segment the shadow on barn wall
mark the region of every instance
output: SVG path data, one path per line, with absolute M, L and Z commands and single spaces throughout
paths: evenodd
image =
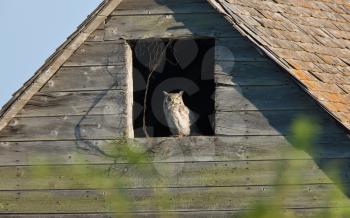
M 229 117 L 242 117 L 241 114 L 248 113 L 252 109 L 256 110 L 262 117 L 256 114 L 249 117 L 246 126 L 253 129 L 255 125 L 265 125 L 269 125 L 280 134 L 285 136 L 289 135 L 293 123 L 297 118 L 302 116 L 314 121 L 316 126 L 319 125 L 321 128 L 319 135 L 315 140 L 312 146 L 303 147 L 297 144 L 287 137 L 285 137 L 294 147 L 305 150 L 314 160 L 322 171 L 337 184 L 341 182 L 339 186 L 348 197 L 350 197 L 350 144 L 349 133 L 341 126 L 313 99 L 303 90 L 298 86 L 296 81 L 283 69 L 261 52 L 255 48 L 256 46 L 245 38 L 239 36 L 233 37 L 231 41 L 225 37 L 218 39 L 216 46 L 223 47 L 216 50 L 216 81 L 218 84 L 217 89 L 216 102 L 221 99 L 224 103 L 229 102 L 238 103 L 235 105 L 223 104 L 221 109 L 230 114 Z M 174 16 L 177 21 L 183 23 L 184 27 L 189 29 L 196 36 L 199 28 L 176 14 L 178 10 L 176 4 L 165 4 L 165 0 L 155 0 L 158 4 L 167 6 L 175 12 Z M 221 15 L 216 15 L 222 17 L 215 26 L 231 26 Z M 238 32 L 231 27 L 232 31 L 226 35 L 237 35 Z M 258 124 L 249 119 L 259 119 Z M 198 2 L 208 3 L 204 0 L 199 0 Z M 218 94 L 218 88 L 224 91 Z M 213 36 L 217 35 L 214 28 Z M 211 9 L 213 14 L 217 12 L 213 9 Z M 232 120 L 232 125 L 234 125 L 235 120 Z M 233 115 L 239 113 L 241 113 L 237 116 Z
M 350 140 L 346 135 L 346 131 L 312 99 L 306 94 L 286 72 L 255 48 L 254 44 L 239 36 L 232 26 L 232 33 L 228 33 L 225 37 L 217 39 L 217 46 L 223 46 L 216 50 L 216 80 L 217 84 L 216 97 L 216 125 L 225 126 L 227 130 L 223 131 L 216 127 L 217 133 L 221 135 L 268 135 L 280 134 L 295 147 L 306 151 L 329 178 L 338 184 L 340 179 L 342 190 L 350 198 L 350 157 Z M 290 134 L 291 124 L 300 116 L 309 117 L 321 126 L 321 133 L 312 147 L 301 147 L 286 136 Z M 177 21 L 183 23 L 183 27 L 175 27 L 189 29 L 195 36 L 200 37 L 200 27 L 190 23 L 180 15 L 173 15 Z M 81 124 L 85 118 L 85 116 L 76 126 L 75 131 L 77 140 L 85 141 L 81 133 Z M 88 141 L 83 145 L 79 145 L 107 155 L 96 146 Z M 223 17 L 218 21 L 217 26 L 231 26 Z M 109 92 L 97 98 L 91 109 Z M 175 4 L 166 5 L 174 11 L 178 10 Z M 211 37 L 221 35 L 213 30 Z M 161 0 L 154 0 L 159 4 L 166 4 Z M 227 35 L 235 36 L 227 38 Z

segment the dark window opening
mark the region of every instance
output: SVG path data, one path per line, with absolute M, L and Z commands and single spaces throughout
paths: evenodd
M 214 135 L 214 99 L 215 85 L 214 81 L 215 39 L 146 39 L 131 41 L 130 43 L 133 53 L 133 124 L 135 137 L 145 137 L 143 128 L 144 106 L 144 100 L 146 89 L 147 79 L 151 73 L 148 90 L 146 110 L 146 120 L 147 132 L 150 137 L 164 137 L 173 136 L 166 121 L 163 109 L 164 95 L 163 91 L 172 93 L 177 92 L 184 91 L 183 98 L 185 104 L 196 116 L 196 121 L 192 126 L 191 131 L 191 135 L 202 135 L 207 136 Z

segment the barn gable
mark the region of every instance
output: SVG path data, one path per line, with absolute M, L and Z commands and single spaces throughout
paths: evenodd
M 88 168 L 110 169 L 114 172 L 105 176 L 106 182 L 116 175 L 125 175 L 130 183 L 124 186 L 135 205 L 132 212 L 138 213 L 147 212 L 151 215 L 158 215 L 157 207 L 149 203 L 156 201 L 157 197 L 149 192 L 163 192 L 168 189 L 175 195 L 169 198 L 174 207 L 170 210 L 179 215 L 231 215 L 248 208 L 249 203 L 264 196 L 275 184 L 273 168 L 284 160 L 290 160 L 306 167 L 303 172 L 306 176 L 288 191 L 289 199 L 283 204 L 287 209 L 297 208 L 301 216 L 317 211 L 324 207 L 331 207 L 339 203 L 344 206 L 348 206 L 348 201 L 339 201 L 329 206 L 323 190 L 337 190 L 334 173 L 327 171 L 324 163 L 329 159 L 338 160 L 349 157 L 347 130 L 337 122 L 289 76 L 287 72 L 250 40 L 232 27 L 223 14 L 218 13 L 205 0 L 175 0 L 130 0 L 120 1 L 105 1 L 71 39 L 18 94 L 4 111 L 1 123 L 4 127 L 0 132 L 0 163 L 3 167 L 3 172 L 17 172 L 16 183 L 11 176 L 4 178 L 0 192 L 6 191 L 4 212 L 31 214 L 46 213 L 63 214 L 74 217 L 74 213 L 84 213 L 93 217 L 99 217 L 110 211 L 105 206 L 102 192 L 110 193 L 113 188 L 109 183 L 95 183 L 75 175 L 66 178 L 65 174 L 74 165 L 82 165 Z M 130 42 L 149 38 L 203 39 L 215 39 L 215 51 L 213 72 L 215 79 L 215 110 L 213 115 L 215 136 L 204 137 L 139 139 L 140 143 L 151 147 L 155 157 L 150 163 L 154 162 L 165 168 L 172 164 L 183 170 L 179 174 L 160 176 L 155 172 L 145 180 L 139 178 L 136 169 L 124 167 L 125 163 L 118 160 L 115 167 L 109 168 L 114 161 L 102 155 L 100 151 L 108 148 L 106 141 L 121 137 L 133 137 L 133 90 L 138 87 L 133 87 L 133 50 Z M 315 146 L 317 154 L 297 150 L 287 138 L 293 121 L 301 115 L 309 115 L 318 120 L 323 130 Z M 55 165 L 54 175 L 43 183 L 28 176 L 34 166 L 30 162 L 31 156 L 38 154 L 50 157 L 50 163 Z M 177 176 L 175 181 L 168 181 L 165 188 L 157 185 L 158 178 Z M 75 154 L 81 154 L 83 158 L 73 159 Z M 20 193 L 25 197 L 17 199 L 16 193 Z M 52 201 L 45 201 L 48 195 L 52 196 Z M 285 156 L 284 150 L 292 151 Z M 224 178 L 215 176 L 219 172 Z M 43 208 L 37 202 L 47 205 Z M 300 157 L 295 158 L 295 151 Z M 242 195 L 247 197 L 242 201 Z
M 131 1 L 122 2 L 108 18 L 104 24 L 100 25 L 103 19 L 96 15 L 99 21 L 94 21 L 95 30 L 91 35 L 83 34 L 87 38 L 81 46 L 72 45 L 78 48 L 70 57 L 63 55 L 67 60 L 62 64 L 57 72 L 49 69 L 40 74 L 40 82 L 50 79 L 49 75 L 54 75 L 41 89 L 38 93 L 26 90 L 22 93 L 33 93 L 33 97 L 7 128 L 2 131 L 3 136 L 13 137 L 13 128 L 8 127 L 24 122 L 40 125 L 36 117 L 49 117 L 42 123 L 44 131 L 38 139 L 50 138 L 59 132 L 57 125 L 47 128 L 52 123 L 51 119 L 57 121 L 54 116 L 76 116 L 87 115 L 96 116 L 91 122 L 98 123 L 102 118 L 97 116 L 120 116 L 116 119 L 107 120 L 120 120 L 119 124 L 112 123 L 113 128 L 107 138 L 122 136 L 133 136 L 132 123 L 132 102 L 127 102 L 132 96 L 132 85 L 127 83 L 132 80 L 131 57 L 128 41 L 149 38 L 191 38 L 210 37 L 215 38 L 216 47 L 215 52 L 215 76 L 216 82 L 215 107 L 215 135 L 286 135 L 292 119 L 299 114 L 313 114 L 318 113 L 318 117 L 328 134 L 339 133 L 344 135 L 344 130 L 338 126 L 304 93 L 295 84 L 277 65 L 237 31 L 205 1 L 188 1 L 181 7 L 171 1 L 136 4 Z M 112 1 L 100 7 L 112 7 L 118 4 Z M 29 87 L 39 89 L 39 82 L 33 83 Z M 3 125 L 9 116 L 7 110 L 3 117 Z M 18 102 L 8 110 L 19 108 Z M 288 103 L 282 99 L 294 99 Z M 254 68 L 263 70 L 254 73 Z M 68 139 L 75 139 L 74 133 Z M 145 14 L 144 6 L 149 8 Z M 159 10 L 166 10 L 160 15 Z M 29 133 L 28 138 L 35 136 Z M 234 99 L 228 102 L 224 99 Z M 63 126 L 66 120 L 61 120 Z M 28 125 L 18 125 L 24 128 Z M 262 92 L 267 95 L 261 97 Z M 26 101 L 16 100 L 21 103 Z

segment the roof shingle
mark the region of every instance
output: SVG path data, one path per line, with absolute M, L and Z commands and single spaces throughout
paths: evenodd
M 308 92 L 339 121 L 350 130 L 350 1 L 346 0 L 209 0 L 216 8 L 219 4 L 219 10 L 227 15 L 236 28 L 244 31 L 251 39 L 268 53 L 276 59 L 288 64 L 283 66 L 291 75 L 295 77 Z

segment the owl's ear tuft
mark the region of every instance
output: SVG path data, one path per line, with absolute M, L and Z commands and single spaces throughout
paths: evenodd
M 181 91 L 179 93 L 181 97 L 184 93 L 184 91 Z
M 169 94 L 165 91 L 163 91 L 163 93 L 165 96 L 169 96 Z

